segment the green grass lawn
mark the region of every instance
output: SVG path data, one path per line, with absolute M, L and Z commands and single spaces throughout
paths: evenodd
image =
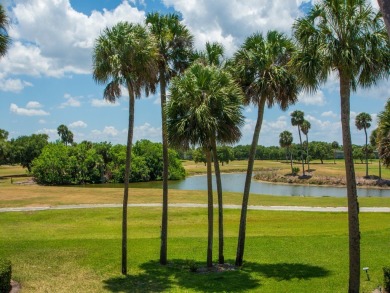
M 343 213 L 314 213 L 292 212 L 249 211 L 244 267 L 240 270 L 215 273 L 190 273 L 187 261 L 192 260 L 200 266 L 205 266 L 207 239 L 207 218 L 206 209 L 188 209 L 180 208 L 170 209 L 168 254 L 169 264 L 165 267 L 158 265 L 161 208 L 129 208 L 129 275 L 125 277 L 120 274 L 121 212 L 120 208 L 112 209 L 49 211 L 17 213 L 0 213 L 0 257 L 10 258 L 13 264 L 13 278 L 22 284 L 24 292 L 217 292 L 346 292 L 348 280 L 348 254 L 347 215 Z M 369 292 L 382 283 L 382 267 L 389 264 L 390 230 L 390 214 L 364 213 L 360 215 L 362 238 L 362 266 L 369 266 L 370 282 L 363 273 L 361 278 L 362 292 Z M 239 210 L 225 210 L 225 259 L 233 264 L 235 255 L 239 216 Z M 214 259 L 217 258 L 217 238 L 215 237 Z

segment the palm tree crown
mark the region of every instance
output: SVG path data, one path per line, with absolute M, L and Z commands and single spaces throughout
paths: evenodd
M 6 54 L 10 41 L 10 39 L 7 33 L 7 29 L 9 22 L 5 11 L 2 4 L 0 4 L 0 57 L 4 56 Z

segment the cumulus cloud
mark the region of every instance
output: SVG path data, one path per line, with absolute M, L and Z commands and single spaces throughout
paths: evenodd
M 326 111 L 322 113 L 321 116 L 324 117 L 331 117 L 335 118 L 337 117 L 337 113 L 336 115 L 333 111 Z
M 39 130 L 38 129 L 37 134 L 47 134 L 49 136 L 49 140 L 53 140 L 52 141 L 58 138 L 58 134 L 57 129 L 54 129 L 44 128 Z
M 137 140 L 144 139 L 148 139 L 152 141 L 161 141 L 161 137 L 162 133 L 161 126 L 157 127 L 153 126 L 149 123 L 145 123 L 142 125 L 134 127 L 134 139 Z M 127 133 L 127 130 L 125 130 L 125 133 Z
M 35 101 L 31 101 L 26 104 L 26 108 L 31 109 L 38 109 L 43 107 L 44 106 L 39 103 L 40 102 Z
M 21 79 L 11 79 L 13 78 L 4 79 L 0 78 L 0 90 L 6 92 L 12 92 L 17 93 L 21 92 L 24 88 L 28 86 L 32 86 L 32 84 L 28 82 L 20 80 Z
M 105 126 L 103 130 L 93 130 L 92 133 L 95 136 L 100 136 L 105 137 L 109 136 L 114 137 L 118 135 L 119 133 L 119 132 L 115 127 L 111 126 Z
M 93 11 L 90 15 L 86 15 L 73 9 L 69 0 L 32 0 L 26 1 L 22 0 L 12 7 L 11 16 L 16 24 L 10 27 L 9 34 L 14 41 L 7 56 L 0 61 L 0 66 L 7 74 L 23 74 L 37 76 L 51 76 L 58 77 L 74 73 L 89 73 L 91 69 L 91 58 L 93 45 L 96 38 L 105 28 L 113 25 L 120 21 L 142 22 L 146 13 L 130 5 L 129 1 L 123 1 L 113 10 Z
M 203 49 L 206 41 L 219 42 L 224 45 L 227 55 L 231 56 L 235 50 L 239 47 L 247 36 L 259 31 L 265 32 L 269 30 L 278 30 L 290 34 L 291 32 L 291 26 L 296 17 L 300 15 L 299 4 L 294 1 L 289 1 L 277 0 L 273 1 L 259 0 L 235 1 L 213 0 L 215 1 L 199 0 L 162 0 L 165 5 L 173 7 L 183 15 L 184 22 L 195 36 L 195 44 L 198 49 Z
M 41 109 L 29 108 L 26 105 L 26 108 L 22 108 L 13 103 L 11 103 L 10 107 L 10 111 L 15 114 L 23 116 L 43 116 L 50 115 L 49 113 Z
M 302 92 L 300 93 L 298 98 L 299 102 L 300 102 L 306 105 L 316 105 L 320 106 L 325 104 L 325 97 L 322 91 L 320 90 L 319 90 L 312 94 L 310 94 L 306 92 Z
M 94 107 L 116 107 L 120 105 L 121 104 L 117 101 L 114 103 L 108 102 L 107 100 L 103 99 L 92 99 L 91 102 L 91 106 Z
M 72 97 L 71 95 L 67 94 L 65 94 L 64 97 L 66 100 L 66 102 L 62 103 L 60 106 L 60 108 L 71 107 L 79 107 L 81 106 L 81 102 L 78 100 L 82 97 Z
M 74 128 L 86 128 L 87 126 L 88 125 L 84 122 L 80 120 L 78 121 L 76 121 L 69 124 L 69 127 Z

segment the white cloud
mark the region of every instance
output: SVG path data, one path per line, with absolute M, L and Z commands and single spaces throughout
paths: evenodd
M 43 134 L 47 134 L 49 136 L 49 140 L 53 141 L 57 139 L 58 139 L 58 134 L 57 129 L 52 129 L 44 128 L 37 131 L 38 134 L 42 133 Z
M 26 108 L 31 109 L 38 109 L 43 107 L 39 102 L 35 101 L 31 101 L 27 103 Z
M 333 111 L 328 111 L 324 112 L 320 115 L 323 117 L 332 117 L 336 118 L 337 117 L 337 113 L 336 115 Z
M 72 97 L 71 95 L 67 94 L 65 94 L 64 97 L 67 101 L 61 104 L 60 108 L 71 107 L 79 107 L 81 106 L 81 102 L 78 100 L 82 97 Z
M 37 109 L 21 108 L 16 105 L 17 104 L 12 103 L 10 106 L 10 111 L 18 115 L 25 116 L 43 116 L 50 115 L 49 113 L 43 110 L 39 109 L 39 110 Z
M 290 34 L 292 24 L 295 19 L 300 13 L 297 3 L 293 1 L 274 0 L 276 1 L 258 0 L 234 1 L 215 0 L 211 1 L 203 0 L 163 0 L 163 3 L 168 6 L 172 6 L 183 15 L 184 22 L 195 36 L 195 46 L 199 49 L 203 49 L 206 41 L 217 41 L 223 44 L 225 48 L 227 56 L 231 56 L 235 50 L 239 47 L 246 37 L 258 31 L 266 32 L 269 30 L 278 30 Z
M 91 101 L 91 105 L 94 107 L 115 107 L 120 105 L 120 104 L 117 100 L 115 103 L 111 103 L 104 99 L 92 99 Z
M 46 124 L 46 120 L 42 119 L 39 119 L 38 123 L 41 124 Z
M 0 90 L 6 92 L 12 92 L 17 93 L 21 92 L 24 88 L 28 86 L 32 86 L 32 84 L 28 82 L 20 80 L 21 79 L 14 79 L 8 78 L 10 79 L 4 79 L 0 78 Z
M 300 102 L 306 105 L 315 105 L 320 106 L 325 104 L 325 97 L 322 91 L 321 90 L 317 90 L 315 93 L 311 93 L 303 92 L 300 93 L 298 98 L 299 102 Z
M 145 123 L 142 125 L 134 127 L 134 140 L 136 141 L 142 139 L 148 139 L 152 141 L 161 141 L 162 132 L 161 127 L 162 126 L 156 127 L 155 127 L 148 123 Z M 125 130 L 125 133 L 127 133 L 127 130 Z
M 109 27 L 120 21 L 142 22 L 146 13 L 131 6 L 128 1 L 123 1 L 113 10 L 93 11 L 89 16 L 76 11 L 72 8 L 69 0 L 30 0 L 28 1 L 19 1 L 12 7 L 11 16 L 15 25 L 10 26 L 9 33 L 13 41 L 8 54 L 0 60 L 0 67 L 6 74 L 23 74 L 37 76 L 49 76 L 60 77 L 66 74 L 91 72 L 91 60 L 93 44 L 98 35 L 103 31 L 105 27 Z
M 119 132 L 115 127 L 111 126 L 105 126 L 103 130 L 92 130 L 92 133 L 95 137 L 102 136 L 102 138 L 110 136 L 113 137 L 117 136 L 119 133 Z
M 87 126 L 88 125 L 84 122 L 80 120 L 69 124 L 69 127 L 74 128 L 86 128 Z

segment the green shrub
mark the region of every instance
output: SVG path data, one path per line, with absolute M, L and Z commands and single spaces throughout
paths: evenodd
M 10 292 L 11 288 L 10 281 L 11 283 L 11 275 L 12 269 L 10 260 L 0 259 L 0 292 Z
M 383 267 L 384 277 L 384 288 L 385 292 L 390 292 L 390 267 Z
M 292 175 L 296 176 L 299 172 L 301 170 L 297 167 L 293 167 L 292 170 Z

